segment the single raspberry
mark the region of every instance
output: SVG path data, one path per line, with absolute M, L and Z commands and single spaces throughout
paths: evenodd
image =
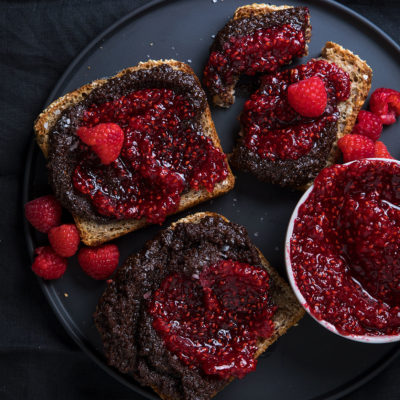
M 287 95 L 290 106 L 299 114 L 306 117 L 319 117 L 324 111 L 327 104 L 327 94 L 324 82 L 321 78 L 314 76 L 313 77 L 291 84 L 288 88 Z
M 107 279 L 114 272 L 118 265 L 119 257 L 119 251 L 117 246 L 113 244 L 107 244 L 96 247 L 88 248 L 86 247 L 81 249 L 78 254 L 78 261 L 85 273 L 95 279 L 100 280 Z
M 369 138 L 365 136 L 354 134 L 348 134 L 338 140 L 338 145 L 343 154 L 343 158 L 344 162 L 347 162 L 359 159 L 365 158 L 374 157 L 375 149 L 374 142 Z
M 45 247 L 40 247 L 35 250 L 36 257 L 32 266 L 32 270 L 39 276 L 47 280 L 56 279 L 60 278 L 65 272 L 67 267 L 67 260 L 55 253 L 55 251 L 49 246 L 43 246 Z
M 375 150 L 374 157 L 381 158 L 383 158 L 394 159 L 389 152 L 386 146 L 383 142 L 380 141 L 376 141 L 375 144 Z
M 52 228 L 60 224 L 61 218 L 62 210 L 61 206 L 54 196 L 50 195 L 46 195 L 30 201 L 25 204 L 25 216 L 30 223 L 34 227 L 41 232 L 46 233 Z
M 76 252 L 79 246 L 80 238 L 77 228 L 74 224 L 65 224 L 53 228 L 49 231 L 48 236 L 49 241 L 52 247 L 57 254 L 63 257 L 69 257 L 73 256 Z
M 372 94 L 370 99 L 369 106 L 370 110 L 380 118 L 383 124 L 388 125 L 392 124 L 396 121 L 396 117 L 400 116 L 400 92 L 392 89 L 380 88 L 375 90 Z
M 77 129 L 77 134 L 84 143 L 90 146 L 94 152 L 98 155 L 103 164 L 109 164 L 117 159 L 121 151 L 124 140 L 124 133 L 120 126 L 114 123 L 101 123 L 91 128 L 83 127 Z
M 353 128 L 352 133 L 362 135 L 368 137 L 374 141 L 375 141 L 380 137 L 383 127 L 383 125 L 380 118 L 371 112 L 363 110 L 361 110 L 358 115 L 357 120 L 357 124 Z

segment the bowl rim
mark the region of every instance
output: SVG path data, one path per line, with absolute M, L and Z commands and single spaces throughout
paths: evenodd
M 290 243 L 294 227 L 294 222 L 297 217 L 299 209 L 303 203 L 307 200 L 314 187 L 313 183 L 303 194 L 297 204 L 291 216 L 286 233 L 284 250 L 285 252 L 285 258 L 286 270 L 292 290 L 293 290 L 298 300 L 309 315 L 322 326 L 331 332 L 343 338 L 358 342 L 379 344 L 384 343 L 390 343 L 400 341 L 400 334 L 396 335 L 370 336 L 372 335 L 356 335 L 352 334 L 348 335 L 341 334 L 334 325 L 324 320 L 320 320 L 315 317 L 310 310 L 310 308 L 297 285 L 292 268 L 290 257 Z M 400 160 L 393 159 L 379 158 L 373 157 L 375 158 L 367 158 L 359 160 L 354 160 L 340 165 L 347 166 L 354 163 L 366 160 L 373 161 L 377 161 L 394 162 L 400 165 Z

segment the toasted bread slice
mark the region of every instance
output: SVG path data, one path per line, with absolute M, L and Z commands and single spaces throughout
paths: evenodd
M 260 180 L 278 184 L 282 186 L 290 186 L 301 190 L 305 190 L 312 184 L 315 177 L 324 167 L 332 165 L 335 163 L 339 155 L 337 144 L 338 140 L 346 134 L 351 132 L 356 120 L 357 116 L 367 97 L 371 86 L 372 76 L 372 71 L 366 62 L 352 52 L 333 42 L 327 42 L 322 50 L 320 59 L 324 59 L 337 65 L 349 74 L 351 86 L 349 99 L 338 104 L 340 115 L 338 122 L 335 139 L 330 149 L 327 150 L 325 158 L 317 161 L 308 169 L 305 176 L 304 169 L 297 161 L 289 160 L 290 162 L 283 163 L 281 168 L 277 173 L 274 165 L 276 177 L 272 177 L 270 171 L 271 166 L 268 161 L 263 159 L 246 148 L 243 142 L 244 132 L 240 130 L 238 143 L 235 148 L 231 161 L 233 166 L 256 175 Z
M 200 83 L 193 70 L 187 64 L 174 60 L 151 60 L 139 63 L 137 66 L 125 69 L 118 73 L 115 77 L 99 79 L 63 96 L 52 103 L 41 113 L 35 122 L 34 127 L 37 142 L 46 158 L 49 156 L 49 135 L 64 110 L 80 102 L 94 89 L 103 85 L 110 79 L 122 76 L 127 73 L 143 69 L 150 69 L 165 64 L 176 70 L 179 70 L 192 75 L 200 87 Z M 111 221 L 107 223 L 99 223 L 77 215 L 73 215 L 82 240 L 87 245 L 92 246 L 97 245 L 116 238 L 147 225 L 147 221 L 143 218 L 139 220 L 132 219 L 115 221 Z M 178 212 L 225 193 L 232 189 L 234 185 L 234 177 L 228 165 L 228 175 L 225 180 L 216 184 L 213 191 L 209 192 L 205 189 L 201 189 L 197 191 L 191 190 L 181 196 Z M 213 122 L 208 104 L 207 104 L 201 118 L 201 124 L 204 134 L 211 139 L 215 147 L 223 151 Z
M 232 19 L 232 21 L 253 17 L 267 16 L 275 12 L 288 9 L 294 8 L 294 6 L 285 5 L 281 6 L 278 6 L 261 3 L 261 4 L 254 3 L 249 5 L 242 6 L 237 9 L 236 10 Z M 213 104 L 221 107 L 228 108 L 234 103 L 235 99 L 235 87 L 237 82 L 236 81 L 227 87 L 227 91 L 224 95 L 220 95 L 216 94 L 212 96 L 212 100 Z M 308 44 L 310 40 L 311 36 L 311 25 L 309 20 L 305 29 L 306 45 L 302 56 L 306 56 L 308 53 Z
M 143 327 L 145 334 L 132 330 L 131 324 L 142 327 L 142 324 L 138 325 L 139 321 L 130 322 L 125 319 L 121 305 L 129 310 L 131 302 L 142 310 L 142 306 L 137 304 L 137 298 L 142 299 L 141 292 L 133 294 L 131 287 L 141 290 L 143 286 L 139 282 L 133 287 L 131 280 L 135 277 L 142 277 L 141 270 L 152 271 L 154 267 L 148 264 L 149 255 L 155 257 L 158 253 L 165 254 L 165 250 L 159 250 L 161 246 L 170 241 L 182 251 L 180 245 L 174 241 L 172 235 L 158 235 L 157 238 L 160 242 L 149 241 L 141 252 L 130 257 L 118 271 L 114 283 L 108 287 L 99 302 L 94 318 L 105 345 L 106 353 L 110 363 L 118 368 L 122 365 L 123 372 L 135 374 L 136 367 L 140 369 L 139 374 L 163 400 L 181 400 L 185 398 L 184 394 L 171 396 L 175 389 L 171 391 L 171 381 L 162 379 L 159 374 L 171 375 L 171 379 L 179 389 L 181 380 L 191 387 L 201 391 L 201 387 L 214 388 L 201 396 L 202 400 L 211 398 L 231 382 L 234 378 L 224 381 L 206 376 L 201 378 L 197 375 L 183 375 L 179 379 L 174 373 L 176 366 L 166 365 L 153 371 L 154 359 L 144 361 L 150 365 L 151 372 L 141 369 L 142 362 L 136 357 L 140 357 L 142 346 L 137 347 L 134 353 L 130 351 L 132 345 L 130 339 L 126 343 L 125 332 L 135 338 L 153 337 L 153 333 Z M 271 285 L 270 296 L 277 309 L 273 317 L 275 329 L 273 335 L 267 339 L 259 339 L 255 357 L 259 357 L 264 351 L 290 328 L 298 323 L 305 313 L 289 286 L 270 265 L 258 249 L 254 249 L 258 252 L 262 264 L 269 274 Z M 172 224 L 167 230 L 175 230 L 180 224 L 200 224 L 204 218 L 211 218 L 229 223 L 228 219 L 218 214 L 209 212 L 200 212 L 180 219 Z M 248 243 L 247 232 L 240 230 L 243 235 L 240 240 L 241 246 L 248 246 L 243 243 Z M 151 353 L 168 363 L 168 359 L 160 355 L 159 350 L 151 350 Z M 150 289 L 148 278 L 142 278 L 146 283 L 145 291 Z M 196 385 L 188 382 L 195 379 L 202 379 Z M 218 230 L 224 238 L 224 226 Z M 128 359 L 123 346 L 128 345 Z M 165 267 L 161 264 L 158 268 L 163 272 Z M 159 386 L 153 383 L 154 379 L 160 382 Z M 148 344 L 149 348 L 153 349 L 153 344 Z M 157 271 L 153 271 L 154 275 L 158 277 Z M 244 251 L 249 251 L 247 247 L 243 247 Z M 186 256 L 184 252 L 182 256 L 184 260 Z M 225 242 L 219 242 L 222 246 Z M 171 361 L 174 365 L 177 361 Z

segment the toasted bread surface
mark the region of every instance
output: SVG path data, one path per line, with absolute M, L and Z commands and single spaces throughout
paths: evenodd
M 63 96 L 51 103 L 39 116 L 35 122 L 34 127 L 37 143 L 47 159 L 49 152 L 49 134 L 63 111 L 81 101 L 94 89 L 106 83 L 111 77 L 97 80 Z M 109 223 L 98 223 L 79 216 L 73 215 L 76 224 L 83 242 L 89 246 L 95 246 L 123 235 L 147 225 L 147 221 L 143 218 L 139 220 L 130 219 L 128 220 L 110 221 Z M 227 178 L 223 181 L 216 184 L 212 192 L 202 189 L 196 191 L 192 190 L 182 195 L 179 207 L 176 212 L 192 207 L 211 198 L 224 194 L 233 188 L 235 179 L 227 163 L 228 173 Z M 164 64 L 168 65 L 174 69 L 183 71 L 194 76 L 200 88 L 200 82 L 191 67 L 184 63 L 174 60 L 148 60 L 150 61 L 140 63 L 136 66 L 125 69 L 119 72 L 115 77 L 121 76 L 127 73 L 142 69 L 149 69 Z M 201 117 L 201 124 L 204 134 L 212 140 L 214 146 L 223 151 L 213 122 L 208 103 Z
M 257 248 L 263 267 L 267 270 L 271 280 L 271 294 L 273 303 L 277 306 L 277 310 L 274 315 L 273 318 L 275 328 L 272 336 L 266 339 L 260 339 L 258 342 L 258 349 L 254 357 L 258 358 L 264 351 L 290 328 L 298 323 L 300 319 L 304 316 L 305 312 L 303 308 L 298 302 L 294 294 L 289 286 L 285 281 L 269 263 L 262 253 Z M 174 229 L 178 224 L 195 223 L 199 223 L 203 218 L 208 217 L 221 218 L 227 222 L 230 220 L 219 214 L 210 212 L 200 212 L 180 219 L 172 224 L 169 229 Z M 175 400 L 164 393 L 161 387 L 152 386 L 152 389 L 164 400 Z M 227 381 L 225 386 L 234 380 L 234 377 Z
M 274 12 L 282 10 L 287 9 L 293 8 L 293 6 L 286 5 L 278 6 L 262 3 L 254 3 L 248 5 L 242 6 L 236 9 L 235 14 L 234 12 L 233 20 L 237 20 L 250 17 L 267 15 Z M 218 95 L 212 96 L 212 103 L 220 107 L 226 108 L 230 107 L 233 103 L 235 98 L 235 89 L 236 83 L 234 83 L 228 87 L 228 92 L 226 96 L 222 97 Z M 311 36 L 311 26 L 310 21 L 305 31 L 306 44 L 303 55 L 305 57 L 308 53 L 308 44 L 310 40 Z
M 350 89 L 350 95 L 348 99 L 338 105 L 340 115 L 338 122 L 335 140 L 326 159 L 325 167 L 333 165 L 337 160 L 339 153 L 337 145 L 338 140 L 346 134 L 351 132 L 356 120 L 357 116 L 367 97 L 371 86 L 372 75 L 372 71 L 366 62 L 352 52 L 333 42 L 327 42 L 321 52 L 321 59 L 334 63 L 349 74 L 351 86 Z M 293 185 L 296 189 L 305 190 L 313 184 L 313 179 L 305 184 Z M 239 138 L 245 136 L 242 129 L 239 134 Z M 240 140 L 238 146 L 243 146 Z

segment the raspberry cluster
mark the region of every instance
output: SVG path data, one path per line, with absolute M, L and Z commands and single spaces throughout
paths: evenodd
M 48 235 L 50 246 L 46 246 L 38 247 L 35 251 L 36 256 L 31 269 L 39 276 L 47 280 L 59 279 L 65 272 L 67 268 L 67 258 L 71 257 L 77 253 L 80 242 L 80 238 L 78 230 L 75 224 L 61 224 L 62 208 L 59 202 L 51 195 L 47 195 L 35 199 L 25 204 L 25 215 L 28 221 L 39 231 Z M 95 279 L 106 279 L 114 272 L 118 265 L 119 259 L 119 252 L 117 246 L 113 244 L 106 244 L 106 245 L 90 248 L 81 248 L 78 253 L 78 262 L 85 273 Z
M 369 104 L 370 111 L 362 110 L 358 113 L 357 122 L 353 129 L 351 134 L 347 134 L 338 141 L 338 145 L 343 154 L 343 161 L 347 162 L 359 159 L 372 157 L 393 159 L 385 144 L 378 140 L 383 130 L 383 125 L 389 125 L 394 123 L 400 114 L 400 92 L 391 89 L 379 88 L 372 93 Z

